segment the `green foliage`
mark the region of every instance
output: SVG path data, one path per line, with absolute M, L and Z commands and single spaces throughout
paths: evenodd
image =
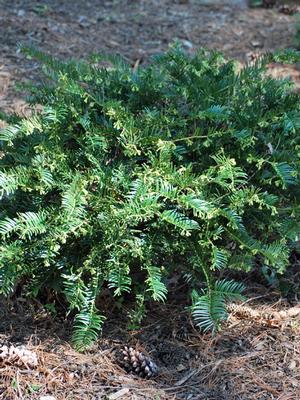
M 197 326 L 201 328 L 204 332 L 209 331 L 217 331 L 222 321 L 227 320 L 226 301 L 241 300 L 244 287 L 241 283 L 223 280 L 214 282 L 213 287 L 209 286 L 206 290 L 202 291 L 201 295 L 194 291 L 192 294 L 193 305 L 192 303 L 192 313 Z
M 265 65 L 271 58 L 286 61 L 299 58 L 299 54 L 287 51 L 265 57 L 237 72 L 234 62 L 224 60 L 221 54 L 201 51 L 191 59 L 175 46 L 166 53 L 154 58 L 152 64 L 144 68 L 133 69 L 119 58 L 109 57 L 110 68 L 99 67 L 104 57 L 95 57 L 89 62 L 62 62 L 32 49 L 24 49 L 25 53 L 40 60 L 44 65 L 45 83 L 27 86 L 31 103 L 42 105 L 42 111 L 33 111 L 30 118 L 5 118 L 11 123 L 0 132 L 0 233 L 1 237 L 0 270 L 1 292 L 8 296 L 21 279 L 28 294 L 37 295 L 47 287 L 65 295 L 70 311 L 76 312 L 73 341 L 80 350 L 88 347 L 96 337 L 104 321 L 97 299 L 103 287 L 109 288 L 118 299 L 133 292 L 138 302 L 133 322 L 140 323 L 148 300 L 167 301 L 167 280 L 176 265 L 195 290 L 200 291 L 204 281 L 207 287 L 198 298 L 193 313 L 200 328 L 215 330 L 226 316 L 224 302 L 239 295 L 243 287 L 230 281 L 213 281 L 220 270 L 226 268 L 250 270 L 254 259 L 277 272 L 283 272 L 288 264 L 289 245 L 299 234 L 299 158 L 300 100 L 288 80 L 275 80 L 265 74 Z
M 145 296 L 142 294 L 137 293 L 136 297 L 135 308 L 131 310 L 128 312 L 128 316 L 130 320 L 129 324 L 127 325 L 128 329 L 132 330 L 140 328 L 141 324 L 146 312 L 145 301 Z
M 252 7 L 262 7 L 263 5 L 263 0 L 249 0 L 249 6 Z

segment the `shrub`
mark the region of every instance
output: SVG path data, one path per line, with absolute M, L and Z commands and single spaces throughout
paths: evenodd
M 96 299 L 104 286 L 112 290 L 116 298 L 132 291 L 143 309 L 146 300 L 165 301 L 167 297 L 166 279 L 176 268 L 189 280 L 195 301 L 194 314 L 198 324 L 205 329 L 215 329 L 226 315 L 224 301 L 240 296 L 243 286 L 232 281 L 218 281 L 218 270 L 228 268 L 250 271 L 255 260 L 282 273 L 288 264 L 289 244 L 297 236 L 299 223 L 299 150 L 300 108 L 299 97 L 288 80 L 275 80 L 265 74 L 265 65 L 273 56 L 268 56 L 238 71 L 234 62 L 225 60 L 221 54 L 202 50 L 191 59 L 175 46 L 165 54 L 156 57 L 148 67 L 133 69 L 119 58 L 109 59 L 110 67 L 101 67 L 99 56 L 88 62 L 61 62 L 32 49 L 24 50 L 44 63 L 45 83 L 30 86 L 31 105 L 42 105 L 42 111 L 35 111 L 27 118 L 9 117 L 15 121 L 1 132 L 0 186 L 1 190 L 0 215 L 1 252 L 0 257 L 1 292 L 8 296 L 20 280 L 27 295 L 37 295 L 47 288 L 65 295 L 70 309 L 76 311 L 73 339 L 78 348 L 84 349 L 96 338 L 104 318 L 96 306 Z M 296 54 L 286 52 L 276 57 L 286 61 Z M 208 288 L 199 293 L 204 276 Z

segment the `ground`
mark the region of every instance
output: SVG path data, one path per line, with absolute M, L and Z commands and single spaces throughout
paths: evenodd
M 38 399 L 47 394 L 58 399 L 112 399 L 264 400 L 300 400 L 300 314 L 288 315 L 289 310 L 299 307 L 298 299 L 300 275 L 298 262 L 296 258 L 293 262 L 293 290 L 283 293 L 263 282 L 254 284 L 255 278 L 247 281 L 247 305 L 264 314 L 276 314 L 274 319 L 255 318 L 233 314 L 217 336 L 203 335 L 194 326 L 188 314 L 186 299 L 178 296 L 187 290 L 179 281 L 174 287 L 168 305 L 152 305 L 146 320 L 141 328 L 133 331 L 128 330 L 126 317 L 116 309 L 109 313 L 102 336 L 92 350 L 84 354 L 76 353 L 70 345 L 71 322 L 36 301 L 29 303 L 20 296 L 10 300 L 1 300 L 0 317 L 0 339 L 2 343 L 24 344 L 38 355 L 39 365 L 34 369 L 19 368 L 13 365 L 0 366 L 0 399 Z M 23 94 L 15 90 L 14 83 L 26 79 L 36 79 L 39 73 L 34 61 L 26 59 L 17 49 L 17 43 L 30 43 L 58 57 L 86 57 L 93 52 L 120 53 L 134 65 L 148 63 L 151 56 L 165 50 L 172 41 L 178 40 L 189 53 L 200 47 L 218 49 L 242 63 L 246 62 L 250 53 L 262 52 L 293 45 L 294 17 L 281 14 L 274 9 L 250 9 L 243 0 L 222 1 L 218 0 L 113 0 L 109 1 L 55 0 L 36 1 L 32 0 L 0 0 L 0 108 L 25 114 L 28 107 Z M 147 352 L 160 368 L 159 375 L 149 382 L 128 374 L 120 366 L 120 351 L 125 344 Z M 276 76 L 291 75 L 296 82 L 300 81 L 298 67 L 271 65 L 270 70 Z M 109 311 L 111 303 L 110 296 L 101 299 Z M 286 316 L 282 321 L 277 318 L 281 311 Z

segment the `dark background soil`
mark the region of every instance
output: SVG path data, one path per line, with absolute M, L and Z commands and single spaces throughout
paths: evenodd
M 115 0 L 108 1 L 102 0 L 87 1 L 77 0 L 46 0 L 42 1 L 26 0 L 0 0 L 0 107 L 21 111 L 24 106 L 22 98 L 13 91 L 14 82 L 36 76 L 37 65 L 26 60 L 17 50 L 17 43 L 30 43 L 37 47 L 54 55 L 64 58 L 77 57 L 85 57 L 93 52 L 120 53 L 133 64 L 147 62 L 151 56 L 165 50 L 174 40 L 178 40 L 188 52 L 194 52 L 200 47 L 222 50 L 227 55 L 246 62 L 248 52 L 262 52 L 292 45 L 294 28 L 294 18 L 277 12 L 275 9 L 248 9 L 246 0 Z M 298 77 L 298 71 L 291 71 Z

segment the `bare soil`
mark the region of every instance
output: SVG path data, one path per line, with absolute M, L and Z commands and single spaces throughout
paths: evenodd
M 71 322 L 60 315 L 53 315 L 41 303 L 25 301 L 21 296 L 10 300 L 1 300 L 0 315 L 0 343 L 24 344 L 39 356 L 39 366 L 33 369 L 20 368 L 14 365 L 0 365 L 0 400 L 41 399 L 45 395 L 53 395 L 57 400 L 70 399 L 121 399 L 254 400 L 300 400 L 300 315 L 282 321 L 253 320 L 232 315 L 218 336 L 202 335 L 193 325 L 186 310 L 185 287 L 175 287 L 171 294 L 168 305 L 152 305 L 142 328 L 132 331 L 127 328 L 126 312 L 108 311 L 113 303 L 110 297 L 102 299 L 108 318 L 102 336 L 92 350 L 84 354 L 74 351 L 70 345 Z M 85 58 L 92 52 L 120 53 L 134 65 L 149 62 L 151 56 L 165 50 L 172 41 L 177 40 L 192 54 L 200 47 L 222 50 L 227 56 L 245 62 L 250 52 L 263 52 L 293 45 L 294 17 L 278 13 L 275 9 L 250 9 L 244 0 L 223 1 L 219 0 L 96 0 L 92 1 L 68 0 L 0 0 L 0 109 L 24 114 L 28 108 L 23 94 L 15 90 L 14 83 L 26 79 L 37 79 L 39 66 L 18 52 L 17 43 L 31 43 L 45 51 L 62 58 Z M 271 313 L 285 311 L 299 305 L 299 263 L 295 260 L 292 280 L 284 282 L 294 288 L 285 298 L 278 290 L 252 280 L 248 282 L 248 304 L 255 309 Z M 119 364 L 120 351 L 124 345 L 133 346 L 150 355 L 160 368 L 160 375 L 149 381 L 127 374 Z M 296 83 L 300 82 L 298 66 L 282 66 L 274 65 L 269 67 L 275 76 L 292 76 Z
M 134 64 L 148 62 L 151 56 L 165 50 L 174 40 L 178 40 L 190 52 L 194 52 L 200 47 L 222 50 L 227 56 L 236 58 L 242 62 L 246 61 L 248 52 L 262 52 L 292 45 L 294 32 L 294 17 L 278 13 L 275 9 L 251 9 L 247 7 L 247 0 L 104 0 L 85 1 L 79 0 L 65 0 L 0 0 L 0 108 L 22 112 L 26 109 L 24 98 L 14 90 L 14 84 L 22 79 L 35 79 L 38 67 L 34 62 L 26 60 L 17 50 L 17 43 L 30 43 L 45 51 L 62 58 L 85 57 L 92 53 L 119 53 Z M 290 74 L 299 79 L 298 69 L 284 68 L 283 74 Z

